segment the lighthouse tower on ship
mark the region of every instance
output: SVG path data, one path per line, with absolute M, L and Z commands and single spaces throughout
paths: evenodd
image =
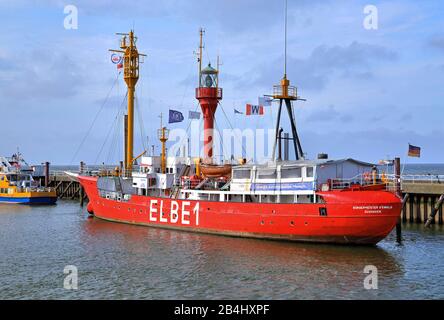
M 202 110 L 204 125 L 204 151 L 203 160 L 204 164 L 211 165 L 213 162 L 213 147 L 214 121 L 215 113 L 219 102 L 222 98 L 222 89 L 218 85 L 218 77 L 219 71 L 213 68 L 210 63 L 202 70 L 202 52 L 203 44 L 202 46 L 203 28 L 200 31 L 199 62 L 199 85 L 196 89 L 196 99 L 198 99 Z

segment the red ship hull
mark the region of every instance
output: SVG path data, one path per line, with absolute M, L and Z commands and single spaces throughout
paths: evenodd
M 80 176 L 79 180 L 89 197 L 88 211 L 93 213 L 95 217 L 110 221 L 140 225 L 196 232 L 265 239 L 348 244 L 376 244 L 390 233 L 397 223 L 401 209 L 401 200 L 391 192 L 380 190 L 359 191 L 353 190 L 320 192 L 316 193 L 324 198 L 325 203 L 294 204 L 221 202 L 175 199 L 132 195 L 130 201 L 120 201 L 107 199 L 100 197 L 97 188 L 97 177 Z

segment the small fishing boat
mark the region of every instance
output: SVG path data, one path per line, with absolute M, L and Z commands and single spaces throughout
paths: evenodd
M 54 188 L 50 188 L 42 187 L 39 182 L 34 180 L 32 174 L 32 169 L 21 156 L 19 152 L 10 157 L 0 157 L 0 203 L 36 204 L 54 204 L 57 200 L 57 195 Z

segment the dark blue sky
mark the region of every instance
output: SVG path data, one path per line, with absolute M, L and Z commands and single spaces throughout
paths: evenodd
M 81 160 L 91 163 L 117 159 L 119 149 L 108 151 L 113 143 L 113 123 L 125 92 L 123 80 L 119 80 L 83 145 L 78 148 L 100 108 L 117 75 L 115 66 L 111 63 L 108 49 L 119 47 L 115 32 L 126 32 L 134 26 L 139 39 L 139 51 L 149 54 L 141 68 L 141 79 L 138 85 L 138 100 L 145 134 L 150 136 L 150 144 L 154 141 L 160 112 L 167 113 L 170 107 L 186 114 L 197 106 L 194 97 L 197 67 L 194 53 L 198 44 L 198 29 L 202 26 L 206 29 L 204 61 L 215 63 L 218 54 L 222 62 L 220 83 L 224 90 L 222 105 L 232 124 L 243 128 L 273 128 L 275 107 L 267 108 L 264 118 L 233 117 L 233 107 L 244 111 L 245 103 L 256 103 L 259 95 L 271 93 L 272 85 L 278 83 L 283 74 L 283 1 L 238 0 L 190 1 L 77 1 L 0 1 L 0 109 L 2 116 L 0 151 L 2 155 L 11 155 L 18 146 L 29 162 L 36 163 L 49 160 L 57 164 L 77 163 Z M 405 162 L 444 162 L 443 102 L 444 98 L 444 3 L 440 1 L 372 1 L 378 10 L 378 30 L 368 30 L 363 27 L 365 1 L 289 1 L 288 25 L 288 77 L 307 101 L 296 103 L 297 122 L 305 152 L 313 159 L 319 151 L 329 153 L 332 158 L 352 157 L 368 161 L 375 161 L 390 156 L 401 156 Z M 64 16 L 63 9 L 66 4 L 76 5 L 79 11 L 78 30 L 66 30 L 63 26 Z M 422 157 L 418 159 L 406 158 L 408 142 L 422 147 Z M 224 115 L 220 109 L 217 114 L 219 128 L 229 127 Z M 136 129 L 136 154 L 142 149 L 141 135 Z M 188 128 L 188 121 L 171 127 Z

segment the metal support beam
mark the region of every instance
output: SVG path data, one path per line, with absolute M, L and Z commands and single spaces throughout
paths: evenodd
M 288 133 L 284 133 L 284 160 L 288 161 L 289 159 L 289 135 Z
M 432 222 L 433 221 L 434 221 L 436 213 L 439 211 L 444 201 L 444 194 L 442 194 L 438 200 L 438 202 L 437 202 L 425 224 L 426 227 L 429 227 Z
M 276 127 L 275 134 L 275 140 L 273 145 L 272 158 L 274 160 L 276 160 L 276 146 L 278 138 L 280 123 L 281 114 L 282 108 L 282 99 L 280 99 L 278 111 Z
M 403 198 L 402 203 L 402 220 L 405 221 L 407 220 L 406 215 L 407 217 L 406 212 L 406 205 L 410 195 L 409 193 L 406 193 Z
M 293 138 L 294 150 L 295 148 L 295 154 L 296 160 L 303 158 L 303 152 L 299 138 L 297 133 L 296 126 L 293 114 L 293 112 L 290 99 L 285 99 L 285 102 L 290 121 Z

